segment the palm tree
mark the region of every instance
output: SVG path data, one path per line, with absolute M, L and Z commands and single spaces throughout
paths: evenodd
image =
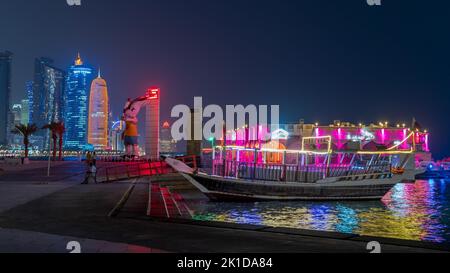
M 53 139 L 53 160 L 57 159 L 56 158 L 56 154 L 57 146 L 56 142 L 57 138 L 57 133 L 58 123 L 56 122 L 51 122 L 51 123 L 46 125 L 41 128 L 43 129 L 47 129 L 49 130 L 51 134 L 51 138 Z
M 63 142 L 63 136 L 65 132 L 65 126 L 63 122 L 57 122 L 56 125 L 56 132 L 58 136 L 59 140 L 59 160 L 62 160 L 62 156 Z
M 29 141 L 29 137 L 33 134 L 38 130 L 38 127 L 34 124 L 26 124 L 28 125 L 22 124 L 17 124 L 12 132 L 12 133 L 17 134 L 19 134 L 23 136 L 23 141 L 25 152 L 25 158 L 28 158 L 28 151 Z

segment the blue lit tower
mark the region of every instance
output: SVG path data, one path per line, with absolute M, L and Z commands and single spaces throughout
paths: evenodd
M 65 95 L 65 117 L 64 119 L 66 131 L 65 136 L 65 148 L 72 150 L 83 150 L 87 143 L 88 119 L 89 91 L 93 78 L 93 68 L 84 64 L 79 53 L 74 63 L 68 70 L 68 75 L 66 80 Z
M 26 92 L 29 108 L 29 117 L 28 121 L 31 125 L 34 121 L 33 120 L 33 107 L 34 103 L 33 96 L 33 81 L 27 81 L 26 84 Z

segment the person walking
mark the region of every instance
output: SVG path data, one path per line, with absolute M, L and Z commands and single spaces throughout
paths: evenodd
M 92 155 L 90 151 L 88 151 L 86 155 L 86 163 L 89 167 L 91 162 L 92 164 Z
M 92 155 L 92 162 L 94 165 L 95 166 L 96 166 L 97 156 L 96 157 L 96 152 L 94 151 Z
M 80 184 L 89 184 L 92 180 L 96 185 L 97 183 L 96 176 L 97 170 L 96 166 L 91 162 L 88 167 L 84 181 Z

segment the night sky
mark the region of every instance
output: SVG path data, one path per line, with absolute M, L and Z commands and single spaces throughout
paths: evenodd
M 293 122 L 303 118 L 308 122 L 329 123 L 336 119 L 357 122 L 386 121 L 409 124 L 414 116 L 423 127 L 431 131 L 431 147 L 436 158 L 450 155 L 450 68 L 450 1 L 382 0 L 382 7 L 367 6 L 366 0 L 271 0 L 82 0 L 82 7 L 69 7 L 64 0 L 0 0 L 0 51 L 9 50 L 15 54 L 13 62 L 13 103 L 25 97 L 25 81 L 33 79 L 33 62 L 35 57 L 45 56 L 54 59 L 56 66 L 67 69 L 79 51 L 86 62 L 101 69 L 108 86 L 114 115 L 118 117 L 126 98 L 141 96 L 150 85 L 159 85 L 162 90 L 162 116 L 168 117 L 173 106 L 180 103 L 192 105 L 194 95 L 204 97 L 205 104 L 280 104 L 282 122 Z

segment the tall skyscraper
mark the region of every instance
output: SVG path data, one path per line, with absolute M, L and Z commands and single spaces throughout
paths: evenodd
M 0 145 L 8 145 L 9 130 L 12 128 L 9 128 L 10 108 L 11 82 L 11 71 L 12 57 L 12 53 L 8 51 L 4 52 L 0 52 L 0 102 Z
M 26 94 L 28 102 L 28 123 L 32 124 L 33 122 L 34 124 L 33 117 L 33 104 L 34 106 L 33 99 L 33 88 L 34 82 L 32 81 L 27 81 L 25 86 L 26 90 Z
M 29 119 L 30 113 L 29 100 L 27 99 L 23 99 L 25 100 L 21 100 L 21 123 L 26 125 L 30 123 L 30 117 Z
M 65 71 L 57 68 L 52 65 L 53 61 L 47 58 L 39 58 L 35 60 L 35 69 L 33 89 L 33 94 L 32 121 L 40 127 L 55 121 L 63 121 L 64 99 L 64 93 Z M 43 147 L 39 147 L 46 149 L 48 148 L 50 138 L 50 134 L 48 130 L 39 130 L 37 135 L 43 136 Z
M 87 143 L 88 119 L 88 104 L 89 88 L 93 78 L 93 69 L 89 66 L 84 64 L 79 53 L 73 65 L 69 68 L 66 82 L 65 93 L 65 116 L 64 120 L 66 129 L 65 138 L 65 148 L 73 150 L 80 150 L 84 149 Z
M 20 104 L 13 104 L 10 111 L 9 124 L 9 131 L 14 130 L 15 126 L 21 123 L 22 115 L 22 105 Z M 22 143 L 22 137 L 18 135 L 10 133 L 9 132 L 9 136 L 8 143 L 10 147 L 16 147 Z
M 109 145 L 112 151 L 121 151 L 121 152 L 125 151 L 124 143 L 123 142 L 122 138 L 122 134 L 125 128 L 125 122 L 119 119 L 117 121 L 113 122 L 109 133 Z
M 103 78 L 102 80 L 99 69 L 98 77 L 92 81 L 90 93 L 89 106 L 89 114 L 88 139 L 88 143 L 94 145 L 95 149 L 104 150 L 108 147 L 108 129 L 109 107 L 109 101 L 106 81 Z
M 20 104 L 14 104 L 11 109 L 12 117 L 13 117 L 11 121 L 12 125 L 12 126 L 9 127 L 12 128 L 16 125 L 21 123 L 22 117 L 22 105 Z
M 163 123 L 160 133 L 160 153 L 166 155 L 168 155 L 173 154 L 177 152 L 177 141 L 172 138 L 170 123 L 167 121 Z

